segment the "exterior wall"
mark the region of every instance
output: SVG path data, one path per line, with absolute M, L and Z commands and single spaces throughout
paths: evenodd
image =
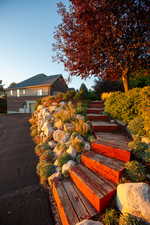
M 63 78 L 64 77 L 60 77 L 53 85 L 51 88 L 51 95 L 54 95 L 59 92 L 65 92 L 69 89 L 68 88 Z
M 36 99 L 37 100 L 41 98 L 36 96 L 29 96 L 27 97 L 7 97 L 7 112 L 10 113 L 23 112 L 27 112 L 27 113 L 29 112 L 28 108 L 29 103 L 36 103 Z M 27 107 L 25 107 L 26 105 Z

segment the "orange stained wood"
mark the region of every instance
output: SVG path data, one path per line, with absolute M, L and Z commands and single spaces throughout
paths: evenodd
M 97 153 L 102 154 L 109 157 L 114 158 L 121 160 L 125 162 L 128 162 L 130 159 L 130 152 L 126 150 L 112 147 L 113 146 L 106 145 L 99 143 L 94 142 L 94 143 L 91 144 L 91 147 L 93 151 Z
M 56 203 L 57 207 L 60 217 L 61 221 L 63 225 L 75 225 L 76 223 L 81 221 L 85 219 L 88 219 L 96 215 L 97 213 L 97 211 L 95 209 L 86 198 L 82 195 L 74 184 L 71 180 L 72 179 L 66 179 L 60 180 L 57 178 L 55 178 L 52 184 L 52 191 L 54 199 Z
M 104 208 L 108 203 L 108 202 L 110 199 L 114 194 L 116 189 L 114 184 L 113 184 L 98 176 L 93 174 L 93 172 L 81 165 L 78 165 L 70 170 L 70 174 L 71 178 L 76 185 L 77 187 L 87 199 L 88 199 L 98 212 L 103 210 Z
M 90 153 L 85 153 L 81 155 L 81 160 L 84 165 L 93 171 L 101 175 L 107 179 L 110 180 L 115 183 L 118 183 L 120 179 L 120 177 L 123 171 L 124 167 L 120 165 L 119 167 L 119 161 L 115 162 L 113 159 L 105 157 L 101 155 L 98 155 L 102 158 L 101 159 L 100 161 L 99 158 L 94 156 L 92 152 L 88 152 Z M 106 158 L 108 160 L 105 162 Z M 117 165 L 118 163 L 118 167 L 117 169 Z M 108 161 L 109 159 L 109 163 Z
M 63 225 L 74 225 L 79 222 L 78 218 L 73 208 L 72 207 L 71 203 L 65 191 L 61 182 L 57 181 L 54 180 L 54 182 L 52 186 L 52 191 L 54 199 L 56 203 L 60 218 Z

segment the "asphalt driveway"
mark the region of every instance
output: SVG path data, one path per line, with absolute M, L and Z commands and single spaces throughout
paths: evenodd
M 47 193 L 42 189 L 38 183 L 38 179 L 36 175 L 36 168 L 37 159 L 34 153 L 34 145 L 30 136 L 28 120 L 30 115 L 24 114 L 14 114 L 10 115 L 0 115 L 0 225 L 52 225 L 51 214 Z

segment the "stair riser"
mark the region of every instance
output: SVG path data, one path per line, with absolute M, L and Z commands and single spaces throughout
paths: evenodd
M 88 109 L 87 112 L 87 114 L 96 113 L 94 114 L 99 114 L 104 111 L 102 110 L 104 109 L 98 109 L 100 110 L 94 109 Z
M 99 210 L 100 206 L 100 198 L 94 193 L 92 191 L 86 184 L 77 177 L 75 173 L 71 171 L 70 173 L 69 173 L 72 180 L 77 187 L 81 192 L 89 201 L 97 211 Z
M 102 132 L 100 131 L 105 132 L 110 132 L 118 130 L 120 128 L 117 126 L 112 126 L 114 125 L 110 126 L 105 125 L 103 126 L 92 126 L 94 131 L 97 132 Z
M 104 107 L 104 104 L 102 103 L 98 103 L 100 104 L 93 103 L 95 104 L 91 104 L 90 103 L 89 108 L 99 108 Z
M 96 121 L 100 120 L 107 121 L 109 120 L 108 116 L 103 115 L 97 116 L 91 115 L 93 116 L 88 116 L 88 119 L 92 121 Z
M 121 160 L 125 162 L 128 162 L 130 159 L 130 152 L 122 149 L 112 148 L 114 147 L 104 145 L 102 144 L 92 143 L 91 147 L 93 151 L 97 153 L 102 154 L 109 157 L 114 158 Z
M 111 181 L 115 183 L 118 183 L 120 179 L 121 173 L 122 175 L 123 170 L 121 171 L 117 171 L 101 163 L 97 162 L 96 161 L 89 158 L 83 155 L 81 155 L 81 160 L 84 165 L 88 168 L 102 176 Z
M 115 190 L 112 191 L 104 197 L 102 198 L 101 198 L 94 193 L 92 189 L 88 187 L 88 185 L 81 180 L 73 171 L 70 171 L 70 176 L 72 180 L 75 184 L 77 187 L 81 192 L 88 200 L 99 213 L 101 211 L 108 205 L 109 201 L 115 193 Z

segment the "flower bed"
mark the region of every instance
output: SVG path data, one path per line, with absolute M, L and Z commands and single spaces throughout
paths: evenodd
M 37 165 L 37 174 L 39 175 L 41 184 L 47 184 L 47 180 L 51 175 L 56 176 L 67 176 L 67 173 L 70 168 L 80 161 L 80 154 L 86 151 L 90 151 L 90 142 L 94 138 L 91 132 L 91 128 L 89 123 L 85 115 L 86 109 L 86 104 L 81 102 L 75 103 L 62 101 L 59 95 L 56 97 L 47 97 L 42 99 L 39 103 L 35 111 L 32 115 L 32 117 L 29 121 L 31 124 L 31 135 L 33 139 L 36 144 L 35 150 L 35 154 L 39 157 L 39 161 Z

